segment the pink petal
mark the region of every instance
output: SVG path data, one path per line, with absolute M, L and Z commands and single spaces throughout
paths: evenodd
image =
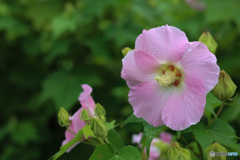
M 187 128 L 191 125 L 195 124 L 200 121 L 201 118 L 203 114 L 206 102 L 206 94 L 205 89 L 203 84 L 204 84 L 199 78 L 197 75 L 192 74 L 191 77 L 189 77 L 185 75 L 185 85 L 183 89 L 184 90 L 178 91 L 180 90 L 175 90 L 169 99 L 164 108 L 162 114 L 164 124 L 174 130 L 183 130 Z
M 79 130 L 83 128 L 85 126 L 85 122 L 80 120 L 79 118 L 83 108 L 81 108 L 71 117 L 68 118 L 71 120 L 71 126 L 70 124 L 69 129 L 73 132 L 73 133 L 69 132 L 68 130 L 65 131 L 65 135 L 66 139 L 62 142 L 62 145 L 64 145 L 72 140 L 75 136 L 76 135 L 72 134 L 74 133 L 76 134 L 77 134 Z M 68 152 L 78 144 L 81 142 L 78 142 L 67 151 Z
M 152 57 L 158 61 L 165 61 L 176 62 L 180 60 L 183 54 L 186 50 L 188 46 L 188 40 L 184 32 L 175 27 L 166 25 L 148 30 L 143 30 L 143 33 L 138 36 L 136 40 L 135 46 L 135 50 L 142 50 L 149 54 Z
M 214 54 L 212 54 L 204 44 L 200 42 L 191 42 L 193 43 L 189 43 L 189 48 L 184 54 L 180 62 L 184 71 L 184 74 L 190 77 L 192 77 L 193 73 L 197 75 L 199 79 L 203 82 L 206 93 L 206 94 L 211 90 L 212 90 L 217 83 L 218 83 L 218 79 L 220 70 L 219 66 L 216 63 L 217 60 Z
M 129 99 L 130 104 L 133 106 L 134 113 L 137 117 L 141 117 L 154 126 L 159 126 L 163 125 L 162 116 L 162 110 L 164 106 L 172 91 L 172 89 L 170 88 L 165 88 L 161 87 L 155 80 L 151 82 L 140 83 L 130 88 Z
M 172 135 L 172 134 L 166 132 L 162 132 L 160 135 L 161 140 L 166 143 L 170 144 L 173 136 Z
M 83 128 L 85 126 L 85 122 L 80 120 L 80 115 L 82 111 L 83 108 L 81 108 L 76 112 L 75 113 L 72 117 L 69 117 L 69 118 L 71 121 L 71 125 L 69 127 L 71 130 L 72 131 L 77 134 L 79 130 Z
M 126 80 L 127 85 L 130 87 L 131 87 L 139 83 L 148 81 L 152 80 L 152 77 L 147 75 L 148 74 L 144 74 L 144 72 L 141 72 L 139 68 L 136 66 L 134 52 L 133 50 L 131 51 L 129 51 L 126 56 L 122 59 L 123 67 L 121 73 L 121 77 Z
M 92 115 L 94 115 L 95 103 L 92 97 L 91 96 L 92 88 L 88 85 L 86 84 L 82 84 L 84 85 L 81 85 L 83 89 L 83 91 L 80 95 L 79 98 L 80 104 L 81 104 L 84 109 L 85 107 L 85 109 L 90 111 Z

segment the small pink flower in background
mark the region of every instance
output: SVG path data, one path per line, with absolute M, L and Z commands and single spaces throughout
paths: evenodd
M 133 108 L 134 113 L 137 117 L 141 117 L 154 126 L 162 126 L 164 124 L 174 130 L 183 130 L 200 121 L 204 111 L 206 102 L 206 96 L 208 92 L 214 88 L 218 81 L 220 69 L 216 62 L 216 58 L 202 42 L 189 42 L 184 32 L 175 27 L 166 25 L 148 30 L 143 30 L 143 33 L 138 36 L 135 43 L 135 50 L 129 51 L 122 61 L 123 65 L 121 76 L 126 82 L 130 89 L 129 95 L 129 101 Z
M 172 134 L 170 134 L 166 132 L 162 132 L 160 135 L 160 139 L 164 142 L 170 144 L 172 139 Z
M 198 10 L 204 10 L 205 9 L 205 5 L 202 3 L 198 1 L 200 0 L 185 0 L 191 8 Z
M 159 148 L 158 144 L 163 142 L 167 144 L 171 144 L 170 143 L 172 139 L 172 134 L 166 132 L 162 132 L 160 135 L 160 137 L 157 137 L 153 139 L 150 147 L 149 160 L 158 160 L 160 158 L 161 152 L 161 148 Z M 139 148 L 141 148 L 142 145 L 140 143 L 142 137 L 142 133 L 137 134 L 133 135 L 132 140 L 133 143 L 135 143 L 139 144 Z M 144 150 L 145 152 L 146 154 L 146 149 Z M 161 139 L 164 138 L 166 139 Z
M 142 133 L 138 133 L 140 134 L 134 134 L 132 138 L 132 143 L 135 143 L 140 144 L 141 139 L 142 137 Z
M 90 94 L 91 94 L 92 90 L 92 89 L 89 85 L 85 84 L 83 85 L 81 85 L 83 89 L 83 91 L 80 95 L 79 98 L 80 104 L 81 104 L 83 108 L 81 108 L 76 112 L 75 112 L 73 116 L 69 117 L 69 120 L 71 120 L 71 124 L 69 127 L 69 128 L 71 131 L 66 130 L 65 135 L 66 139 L 62 142 L 62 145 L 64 145 L 72 140 L 75 136 L 74 134 L 77 134 L 79 130 L 83 128 L 85 126 L 85 122 L 80 120 L 80 115 L 84 107 L 93 117 L 94 115 L 95 103 L 93 99 Z M 74 147 L 78 144 L 78 143 L 76 144 L 68 150 L 68 152 Z M 72 132 L 74 133 L 71 133 Z

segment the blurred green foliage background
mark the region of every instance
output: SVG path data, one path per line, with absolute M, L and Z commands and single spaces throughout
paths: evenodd
M 73 113 L 79 109 L 80 105 L 77 99 L 82 90 L 80 84 L 87 83 L 93 87 L 93 96 L 96 102 L 100 103 L 107 109 L 107 117 L 109 121 L 115 119 L 120 123 L 132 113 L 131 107 L 128 103 L 127 95 L 129 91 L 124 80 L 120 78 L 122 56 L 121 49 L 126 46 L 133 48 L 136 37 L 141 33 L 143 29 L 148 29 L 166 24 L 178 27 L 185 32 L 190 41 L 196 41 L 203 31 L 210 31 L 213 36 L 219 44 L 216 54 L 220 67 L 229 73 L 236 85 L 240 87 L 240 0 L 215 0 L 197 1 L 205 5 L 204 10 L 198 10 L 183 0 L 0 0 L 0 68 L 1 72 L 0 95 L 1 108 L 0 115 L 0 160 L 18 160 L 47 159 L 57 152 L 64 138 L 65 128 L 58 127 L 57 116 L 58 111 L 61 106 Z M 230 123 L 240 137 L 240 118 L 239 99 L 235 104 L 224 108 L 221 118 Z M 69 153 L 59 159 L 88 159 L 95 148 L 80 144 Z M 125 142 L 129 144 L 133 133 L 141 132 L 141 127 L 137 125 L 128 125 L 130 126 L 118 129 Z

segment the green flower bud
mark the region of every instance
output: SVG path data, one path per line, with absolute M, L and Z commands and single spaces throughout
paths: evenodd
M 216 51 L 218 45 L 209 32 L 204 32 L 200 37 L 198 41 L 199 41 L 205 44 L 209 49 L 209 51 L 213 53 L 214 55 Z
M 106 112 L 103 106 L 98 103 L 97 102 L 95 109 L 95 115 L 99 118 L 104 121 L 107 119 L 105 117 L 106 113 Z
M 122 49 L 122 52 L 123 56 L 126 56 L 127 53 L 132 50 L 131 48 L 127 47 L 126 47 Z
M 190 152 L 187 149 L 181 148 L 177 142 L 173 142 L 170 147 L 169 151 L 168 152 L 168 156 L 170 160 L 191 160 Z
M 93 134 L 97 137 L 101 137 L 102 138 L 107 137 L 108 131 L 105 125 L 105 122 L 102 120 L 97 118 L 93 118 L 92 120 L 91 118 L 91 130 L 95 133 Z
M 58 115 L 58 122 L 61 127 L 65 127 L 70 125 L 71 123 L 70 119 L 69 121 L 69 116 L 70 116 L 68 112 L 62 107 L 61 107 L 59 112 Z
M 226 156 L 215 156 L 215 152 L 221 153 L 223 152 L 227 152 L 227 149 L 218 143 L 216 142 L 214 143 L 208 147 L 206 149 L 207 156 L 207 160 L 225 160 L 227 159 Z
M 83 121 L 87 121 L 91 119 L 88 115 L 88 113 L 86 109 L 83 109 L 80 116 L 80 120 Z
M 235 92 L 237 87 L 234 83 L 229 75 L 223 70 L 220 71 L 220 72 L 218 84 L 216 85 L 212 91 L 213 94 L 220 100 L 224 101 L 228 100 L 233 96 Z
M 158 149 L 159 147 L 159 149 L 161 152 L 161 157 L 162 157 L 166 155 L 167 156 L 168 151 L 170 147 L 170 144 L 166 143 L 161 140 L 154 142 L 154 147 L 155 145 Z

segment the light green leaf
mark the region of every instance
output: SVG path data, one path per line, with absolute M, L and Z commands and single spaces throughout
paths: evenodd
M 122 123 L 121 127 L 122 127 L 127 124 L 130 123 L 135 123 L 144 122 L 146 121 L 141 118 L 137 118 L 134 114 L 132 114 Z
M 86 140 L 88 137 L 96 137 L 91 129 L 91 126 L 89 125 L 85 125 L 82 130 L 83 130 L 83 134 Z
M 64 145 L 59 148 L 61 149 L 48 160 L 55 160 L 59 158 L 61 156 L 69 149 L 75 144 L 80 141 L 81 141 L 81 140 L 83 136 L 83 132 L 84 131 L 80 130 L 79 131 L 77 134 L 71 141 Z
M 120 152 L 116 152 L 107 144 L 103 144 L 105 145 L 97 146 L 94 152 L 90 158 L 89 160 L 100 160 L 98 159 L 105 160 L 141 160 L 141 156 L 137 148 L 136 148 L 132 146 L 126 146 L 119 151 Z
M 116 127 L 115 122 L 115 120 L 112 121 L 107 123 L 106 122 L 106 126 L 107 130 L 110 130 Z

